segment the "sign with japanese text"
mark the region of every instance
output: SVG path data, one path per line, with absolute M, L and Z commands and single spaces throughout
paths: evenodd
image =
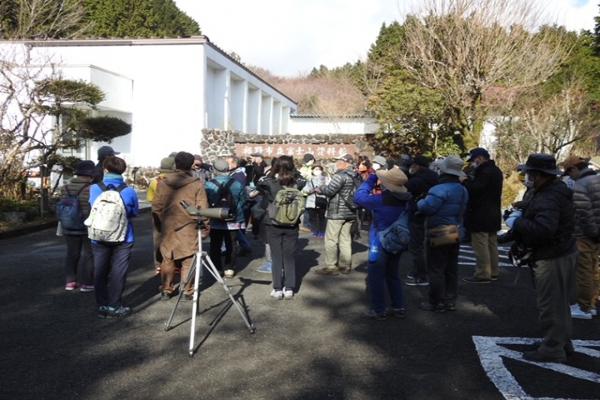
M 247 157 L 254 153 L 260 153 L 266 158 L 278 157 L 284 155 L 288 155 L 297 158 L 301 158 L 308 153 L 313 154 L 318 159 L 332 159 L 347 154 L 353 155 L 359 153 L 358 147 L 354 144 L 264 144 L 248 143 L 244 144 L 236 143 L 235 146 L 236 155 L 239 157 Z

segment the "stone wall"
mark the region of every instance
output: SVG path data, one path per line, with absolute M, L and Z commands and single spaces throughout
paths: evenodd
M 263 135 L 243 134 L 238 132 L 214 130 L 203 130 L 203 139 L 201 143 L 202 155 L 209 160 L 213 160 L 218 157 L 234 154 L 241 156 L 247 155 L 251 152 L 260 152 L 267 158 L 285 154 L 292 155 L 297 158 L 301 158 L 305 152 L 312 152 L 319 158 L 332 158 L 346 152 L 373 156 L 373 149 L 370 144 L 373 139 L 372 135 L 319 134 L 315 135 Z

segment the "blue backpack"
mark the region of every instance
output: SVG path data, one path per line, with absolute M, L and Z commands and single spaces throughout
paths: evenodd
M 386 229 L 377 233 L 380 242 L 383 249 L 392 254 L 397 254 L 407 250 L 409 245 L 410 237 L 409 218 L 410 214 L 407 206 L 403 210 L 400 216 Z
M 75 231 L 84 233 L 87 232 L 87 228 L 84 224 L 85 217 L 82 214 L 79 196 L 84 189 L 90 186 L 89 184 L 83 186 L 75 195 L 71 194 L 65 186 L 66 195 L 56 204 L 56 211 L 57 217 L 61 224 L 62 228 L 67 231 Z

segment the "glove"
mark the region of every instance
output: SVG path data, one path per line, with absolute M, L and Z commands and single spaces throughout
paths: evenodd
M 520 210 L 515 210 L 506 218 L 505 222 L 509 229 L 513 229 L 513 227 L 515 223 L 518 219 L 522 217 L 522 211 Z

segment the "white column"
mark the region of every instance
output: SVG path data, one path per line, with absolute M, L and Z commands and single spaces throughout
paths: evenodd
M 281 134 L 282 108 L 282 103 L 279 101 L 275 101 L 273 105 L 272 122 L 272 132 L 270 133 L 278 135 Z
M 248 87 L 248 91 L 247 95 L 248 101 L 247 100 L 246 123 L 246 132 L 253 134 L 260 134 L 260 113 L 261 93 L 259 89 L 251 87 Z
M 230 114 L 231 106 L 231 89 L 230 70 L 224 70 L 223 73 L 224 90 L 223 97 L 223 120 L 221 128 L 226 130 L 231 128 L 230 124 L 231 124 Z
M 284 106 L 283 108 L 282 106 L 281 121 L 281 134 L 288 134 L 289 132 L 289 126 L 290 112 L 290 108 L 286 106 Z
M 267 94 L 262 96 L 261 107 L 261 128 L 260 130 L 261 134 L 269 135 L 272 134 L 273 129 L 272 125 L 273 119 L 272 121 L 273 107 L 273 98 Z

